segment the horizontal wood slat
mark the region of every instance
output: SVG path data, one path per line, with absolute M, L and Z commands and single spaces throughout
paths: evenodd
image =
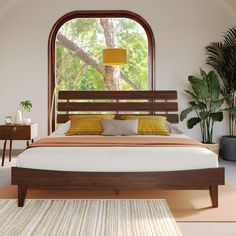
M 59 99 L 66 99 L 73 100 L 80 99 L 78 100 L 105 99 L 142 99 L 171 100 L 176 100 L 177 98 L 177 91 L 167 90 L 165 91 L 59 91 L 58 96 Z
M 154 111 L 176 111 L 178 110 L 178 106 L 176 102 L 128 102 L 130 103 L 122 102 L 118 103 L 112 102 L 111 103 L 105 102 L 59 102 L 58 105 L 58 111 Z
M 172 123 L 177 123 L 179 122 L 178 115 L 176 114 L 160 114 L 159 115 L 163 116 L 166 116 L 168 121 Z M 71 115 L 65 114 L 58 114 L 57 117 L 57 123 L 59 124 L 67 122 L 69 120 L 69 116 Z M 138 116 L 140 115 L 144 116 L 148 116 L 151 114 L 123 114 L 124 115 L 133 115 Z M 118 119 L 120 115 L 123 115 L 121 114 L 117 114 L 119 115 L 114 115 L 116 116 L 114 117 Z M 83 114 L 72 114 L 75 115 L 85 115 Z M 91 115 L 96 115 L 94 114 L 88 114 Z M 155 114 L 157 117 L 158 115 L 158 114 Z

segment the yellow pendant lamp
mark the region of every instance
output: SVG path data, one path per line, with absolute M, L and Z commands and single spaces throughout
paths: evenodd
M 118 66 L 123 65 L 127 63 L 127 58 L 126 49 L 120 48 L 105 48 L 107 49 L 103 49 L 102 54 L 102 61 L 103 65 L 110 66 Z

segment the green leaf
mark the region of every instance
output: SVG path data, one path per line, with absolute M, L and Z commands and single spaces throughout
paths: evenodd
M 206 79 L 208 87 L 209 93 L 210 93 L 210 97 L 212 101 L 217 101 L 219 99 L 220 93 L 220 85 L 217 75 L 214 71 L 210 71 L 207 75 Z
M 198 105 L 200 109 L 202 109 L 206 108 L 206 104 L 202 102 L 199 102 Z
M 192 101 L 188 103 L 195 109 L 193 110 L 202 110 L 207 106 L 205 104 L 199 101 L 200 102 L 196 102 Z
M 201 110 L 205 108 L 206 106 L 204 103 L 199 101 L 200 102 L 196 102 L 192 101 L 188 103 L 196 110 Z
M 196 95 L 190 91 L 188 90 L 183 90 L 190 95 L 191 95 L 191 96 L 194 100 L 198 101 L 198 99 Z
M 32 107 L 32 102 L 28 100 L 24 100 L 26 101 L 22 101 L 20 104 L 25 111 L 30 112 L 30 111 Z
M 187 126 L 190 130 L 191 129 L 200 122 L 201 122 L 201 119 L 199 117 L 195 117 L 190 119 L 187 121 Z
M 227 111 L 231 114 L 235 116 L 236 116 L 236 108 L 235 107 L 232 107 L 225 109 Z
M 199 110 L 199 107 L 197 103 L 193 101 L 189 102 L 189 103 L 191 106 L 192 107 L 197 110 Z
M 191 84 L 192 87 L 198 99 L 208 99 L 209 97 L 208 87 L 206 82 L 204 80 L 196 78 L 195 76 L 189 76 L 188 79 Z
M 200 67 L 200 72 L 202 77 L 205 82 L 207 81 L 207 73 L 201 68 Z
M 219 110 L 223 104 L 225 99 L 225 98 L 215 101 L 212 101 L 211 106 L 212 110 Z
M 201 120 L 205 120 L 209 117 L 210 113 L 211 112 L 207 112 L 204 111 L 200 112 L 199 111 L 199 115 L 201 119 Z
M 186 109 L 181 112 L 180 116 L 180 120 L 183 121 L 192 110 L 193 112 L 193 107 L 190 107 Z
M 217 112 L 215 113 L 211 113 L 210 116 L 211 117 L 213 121 L 218 121 L 219 122 L 223 120 L 223 112 Z

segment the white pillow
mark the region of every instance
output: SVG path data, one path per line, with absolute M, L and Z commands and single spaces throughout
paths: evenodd
M 67 122 L 63 124 L 53 132 L 53 135 L 63 135 L 64 134 L 70 129 L 71 123 L 72 122 L 68 121 Z

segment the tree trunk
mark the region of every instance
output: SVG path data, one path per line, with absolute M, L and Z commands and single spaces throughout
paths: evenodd
M 105 38 L 106 46 L 109 48 L 115 48 L 117 47 L 117 43 L 115 35 L 115 29 L 112 19 L 104 18 L 100 18 L 100 23 L 103 29 L 104 34 Z M 109 90 L 119 90 L 121 89 L 120 82 L 120 68 L 117 66 L 106 66 L 105 72 L 106 71 L 105 79 L 109 85 Z

